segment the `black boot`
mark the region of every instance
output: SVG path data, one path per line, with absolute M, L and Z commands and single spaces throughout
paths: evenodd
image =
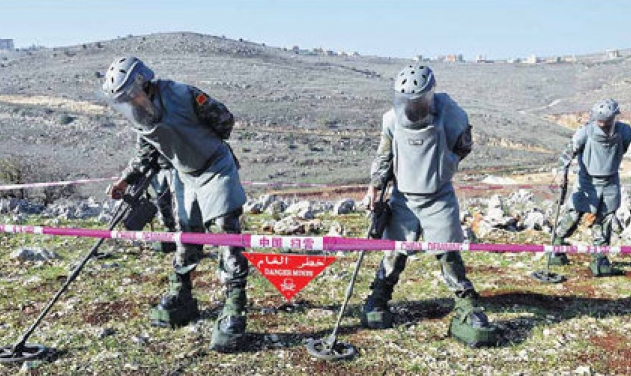
M 164 253 L 162 254 L 172 253 L 176 251 L 176 244 L 172 242 L 157 242 L 152 244 L 152 250 L 157 253 Z
M 621 275 L 624 274 L 621 270 L 613 267 L 610 261 L 606 255 L 602 254 L 593 255 L 593 256 L 589 265 L 589 269 L 595 277 L 601 277 Z
M 245 309 L 247 301 L 245 286 L 243 287 L 228 287 L 226 294 L 226 300 L 224 306 L 220 315 L 216 321 L 212 333 L 210 347 L 213 350 L 220 352 L 234 352 L 240 349 L 243 345 L 247 323 L 245 313 Z
M 192 285 L 190 277 L 190 272 L 183 274 L 174 273 L 169 274 L 169 289 L 166 294 L 162 297 L 160 303 L 152 309 L 151 314 L 152 326 L 166 327 L 169 326 L 173 327 L 185 325 L 199 317 L 199 312 L 197 304 L 197 300 L 192 297 Z
M 388 301 L 391 300 L 394 285 L 387 284 L 384 280 L 376 278 L 371 285 L 372 292 L 366 299 L 361 315 L 361 322 L 364 327 L 372 329 L 385 329 L 393 327 L 393 316 L 388 307 Z

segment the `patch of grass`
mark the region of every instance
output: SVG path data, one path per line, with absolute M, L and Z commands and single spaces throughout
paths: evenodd
M 377 331 L 363 329 L 359 323 L 359 313 L 382 256 L 381 252 L 367 252 L 355 286 L 354 293 L 340 327 L 337 340 L 357 346 L 360 354 L 349 362 L 327 362 L 311 359 L 303 344 L 310 338 L 327 338 L 331 333 L 357 259 L 357 253 L 345 252 L 306 287 L 289 304 L 260 273 L 251 267 L 248 288 L 248 343 L 243 353 L 219 354 L 208 349 L 213 323 L 220 311 L 223 294 L 217 275 L 217 247 L 205 247 L 206 256 L 194 273 L 194 290 L 202 315 L 199 321 L 174 330 L 150 327 L 148 313 L 167 287 L 166 277 L 171 269 L 171 257 L 152 254 L 147 245 L 107 240 L 102 247 L 112 258 L 92 260 L 29 339 L 30 343 L 40 343 L 54 349 L 52 361 L 39 364 L 36 370 L 45 374 L 238 374 L 512 374 L 571 373 L 583 366 L 600 373 L 614 372 L 622 374 L 629 372 L 628 363 L 609 348 L 625 349 L 631 315 L 628 276 L 596 279 L 584 274 L 586 258 L 576 257 L 573 264 L 555 270 L 567 275 L 568 283 L 556 285 L 539 284 L 527 276 L 530 271 L 544 267 L 544 260 L 525 254 L 463 253 L 469 277 L 476 285 L 487 314 L 503 330 L 503 342 L 496 348 L 469 349 L 446 335 L 453 308 L 453 295 L 441 281 L 439 265 L 434 256 L 419 254 L 410 259 L 393 296 L 391 306 L 395 314 L 395 328 Z M 2 234 L 0 240 L 0 326 L 6 346 L 19 338 L 63 282 L 61 278 L 94 245 L 95 239 L 44 237 Z M 39 264 L 20 263 L 7 257 L 17 246 L 41 245 L 62 255 L 61 259 Z M 348 236 L 363 237 L 367 222 L 362 212 L 346 216 L 325 216 L 320 218 L 327 224 L 334 220 L 343 224 Z M 479 240 L 497 243 L 529 239 L 533 242 L 545 242 L 548 237 L 544 232 Z M 247 231 L 255 232 L 267 216 L 246 215 Z M 63 224 L 77 227 L 106 227 L 94 221 L 71 221 Z M 13 368 L 1 366 L 0 373 L 12 373 Z M 38 219 L 28 218 L 27 223 L 36 223 Z M 99 336 L 107 328 L 109 335 Z

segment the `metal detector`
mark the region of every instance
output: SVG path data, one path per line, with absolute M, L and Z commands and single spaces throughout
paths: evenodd
M 548 283 L 560 283 L 566 280 L 562 274 L 552 273 L 549 270 L 552 253 L 548 251 L 546 261 L 546 266 L 545 270 L 535 271 L 531 273 L 531 277 L 539 282 Z M 569 165 L 564 168 L 563 182 L 561 186 L 559 198 L 558 198 L 554 224 L 552 232 L 552 244 L 554 244 L 556 239 L 557 234 L 556 233 L 558 225 L 561 206 L 563 205 L 567 193 L 568 181 Z
M 28 339 L 39 325 L 43 319 L 60 297 L 67 289 L 70 284 L 75 280 L 83 268 L 91 258 L 97 255 L 97 250 L 103 242 L 105 238 L 100 238 L 90 251 L 74 269 L 58 292 L 53 297 L 42 311 L 34 322 L 15 344 L 0 347 L 0 364 L 5 363 L 14 363 L 23 362 L 44 357 L 49 351 L 48 347 L 38 344 L 31 344 L 27 343 Z M 133 207 L 137 205 L 159 168 L 156 163 L 152 163 L 146 170 L 142 171 L 143 176 L 137 183 L 128 187 L 127 192 L 123 195 L 123 199 L 119 202 L 109 223 L 108 230 L 113 230 L 116 225 L 125 220 Z
M 358 351 L 350 344 L 337 341 L 337 335 L 343 315 L 353 292 L 354 285 L 366 251 L 362 250 L 359 254 L 354 271 L 346 291 L 345 299 L 339 312 L 336 323 L 332 332 L 326 339 L 312 339 L 307 342 L 306 346 L 308 353 L 318 359 L 329 360 L 340 360 L 352 358 Z M 389 206 L 384 200 L 385 193 L 387 189 L 386 184 L 381 191 L 379 201 L 374 203 L 374 209 L 371 213 L 371 220 L 369 228 L 367 232 L 367 238 L 380 238 L 387 223 L 390 210 Z

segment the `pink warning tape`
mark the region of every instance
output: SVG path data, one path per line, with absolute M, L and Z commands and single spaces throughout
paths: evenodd
M 82 179 L 65 181 L 49 182 L 43 182 L 22 184 L 0 185 L 0 191 L 7 190 L 18 189 L 37 188 L 59 186 L 72 185 L 89 183 L 98 182 L 109 181 L 113 181 L 119 178 L 115 177 L 108 178 Z
M 480 184 L 476 185 L 455 185 L 454 188 L 458 190 L 487 190 L 510 189 L 536 189 L 545 188 L 556 189 L 560 186 L 553 184 L 508 184 L 504 185 L 488 184 Z
M 217 246 L 232 246 L 250 248 L 278 248 L 311 251 L 356 251 L 360 250 L 373 251 L 421 251 L 430 253 L 450 251 L 478 251 L 508 253 L 518 253 L 525 252 L 538 253 L 543 252 L 627 254 L 631 253 L 631 246 L 589 246 L 585 245 L 571 246 L 561 246 L 526 244 L 480 244 L 437 242 L 416 242 L 357 238 L 327 237 L 289 236 L 243 234 L 217 234 L 180 232 L 174 233 L 168 232 L 116 231 L 75 228 L 63 228 L 0 224 L 0 232 L 19 234 L 23 233 L 45 235 L 103 238 L 136 240 L 150 242 L 162 241 L 169 242 L 177 242 L 189 244 L 205 244 Z

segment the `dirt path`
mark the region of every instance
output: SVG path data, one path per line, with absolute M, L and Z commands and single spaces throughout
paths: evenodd
M 37 96 L 10 95 L 0 95 L 0 102 L 3 102 L 11 104 L 37 106 L 66 110 L 77 113 L 82 113 L 92 115 L 100 115 L 105 114 L 105 106 L 99 105 L 85 101 L 76 101 L 59 97 L 35 95 Z

